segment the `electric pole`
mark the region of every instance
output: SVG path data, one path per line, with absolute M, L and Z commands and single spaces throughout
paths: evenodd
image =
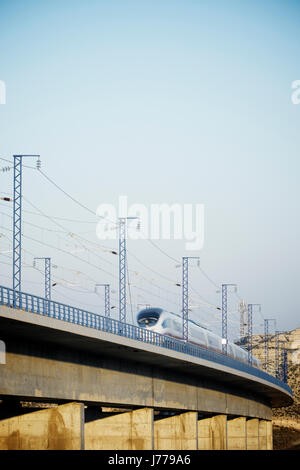
M 38 158 L 37 163 L 37 168 L 40 168 L 40 155 L 14 155 L 14 185 L 13 208 L 13 284 L 14 306 L 18 306 L 22 309 L 22 299 L 20 294 L 21 290 L 21 270 L 22 248 L 22 161 L 23 157 L 31 157 Z
M 228 337 L 228 334 L 227 309 L 228 287 L 234 287 L 236 293 L 237 288 L 236 284 L 222 284 L 222 352 L 223 354 L 227 354 Z
M 127 271 L 127 250 L 126 246 L 127 230 L 127 220 L 139 219 L 138 217 L 120 217 L 119 220 L 119 321 L 126 324 L 126 293 Z
M 95 284 L 95 291 L 97 294 L 97 287 L 99 286 L 103 286 L 105 290 L 105 317 L 110 317 L 111 310 L 110 305 L 110 284 Z
M 189 259 L 197 259 L 199 263 L 199 257 L 182 257 L 182 311 L 183 325 L 183 329 L 182 333 L 184 341 L 188 341 L 188 316 L 189 302 L 188 271 Z
M 35 257 L 34 260 L 34 268 L 35 266 L 35 260 L 44 260 L 44 274 L 45 292 L 45 299 L 50 300 L 51 300 L 51 258 L 49 257 Z
M 261 312 L 261 304 L 248 304 L 247 312 L 248 312 L 247 320 L 248 326 L 248 362 L 251 366 L 252 364 L 252 358 L 253 340 L 253 307 L 258 306 L 259 308 L 259 312 Z
M 265 349 L 265 371 L 268 372 L 269 370 L 269 322 L 275 322 L 275 326 L 276 324 L 276 320 L 274 319 L 264 319 L 264 331 Z

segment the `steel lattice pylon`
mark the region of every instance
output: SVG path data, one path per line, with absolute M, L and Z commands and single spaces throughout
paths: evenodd
M 110 317 L 110 311 L 111 313 L 110 304 L 110 284 L 96 284 L 95 287 L 95 292 L 97 292 L 97 287 L 100 286 L 104 286 L 105 290 L 105 317 Z
M 248 333 L 248 342 L 247 340 L 248 346 L 248 362 L 251 366 L 252 365 L 253 359 L 252 355 L 253 343 L 253 307 L 255 306 L 259 307 L 259 313 L 261 310 L 261 304 L 248 304 L 247 309 L 247 313 Z
M 269 322 L 273 321 L 275 324 L 276 327 L 276 320 L 274 319 L 264 319 L 264 331 L 265 349 L 265 371 L 268 372 L 269 368 Z
M 247 313 L 248 333 L 248 362 L 251 366 L 252 362 L 252 358 L 253 338 L 253 304 L 248 304 Z
M 15 306 L 17 305 L 22 309 L 22 298 L 19 294 L 21 290 L 21 281 L 22 241 L 22 157 L 35 157 L 39 158 L 39 155 L 14 155 L 14 178 L 13 217 L 13 285 L 14 297 L 13 301 Z
M 189 259 L 197 259 L 199 264 L 199 257 L 195 257 L 191 256 L 192 257 L 182 257 L 182 307 L 183 331 L 182 329 L 183 340 L 188 341 L 189 334 L 188 323 L 189 300 L 188 273 L 188 267 Z
M 34 260 L 44 260 L 44 271 L 45 291 L 45 299 L 50 300 L 51 300 L 51 258 L 49 257 L 35 257 Z
M 44 302 L 45 306 L 45 310 L 48 310 L 48 314 L 50 314 L 50 305 L 48 301 L 52 300 L 51 299 L 51 258 L 49 257 L 35 257 L 34 259 L 34 263 L 35 265 L 35 260 L 44 260 L 44 271 L 45 291 L 45 300 Z
M 183 257 L 182 260 L 182 307 L 183 329 L 183 339 L 187 341 L 188 341 L 188 257 Z
M 110 317 L 110 286 L 109 284 L 105 284 L 105 315 L 106 317 Z
M 45 260 L 45 298 L 49 300 L 51 299 L 51 261 L 49 257 L 46 257 Z
M 281 357 L 282 361 L 282 378 L 283 382 L 287 383 L 288 376 L 287 365 L 287 350 L 285 346 L 285 342 L 283 342 Z
M 126 323 L 126 293 L 127 271 L 127 250 L 126 246 L 127 232 L 127 220 L 140 219 L 137 217 L 119 217 L 119 321 Z
M 240 321 L 240 342 L 245 341 L 246 333 L 246 328 L 248 324 L 246 318 L 245 319 L 245 315 L 247 312 L 247 307 L 244 301 L 242 301 L 239 303 Z
M 265 349 L 265 368 L 264 366 L 266 373 L 268 369 L 268 336 L 269 338 L 268 329 L 268 321 L 266 318 L 264 321 L 264 331 Z
M 227 286 L 226 284 L 222 284 L 222 352 L 227 355 Z
M 230 286 L 234 287 L 235 292 L 237 288 L 236 284 L 222 284 L 222 353 L 227 354 L 228 335 L 227 320 L 227 299 L 228 297 L 227 292 L 227 288 Z
M 126 323 L 126 218 L 119 218 L 119 321 Z
M 276 378 L 279 378 L 279 331 L 275 331 L 275 374 Z
M 21 289 L 21 236 L 22 208 L 22 155 L 14 155 L 14 188 L 13 211 L 13 279 L 14 301 L 14 306 L 16 306 L 17 296 L 19 297 L 18 293 Z

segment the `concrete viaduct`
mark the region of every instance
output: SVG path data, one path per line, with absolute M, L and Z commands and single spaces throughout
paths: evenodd
M 265 373 L 257 374 L 255 368 L 249 367 L 244 370 L 217 361 L 194 356 L 107 332 L 14 308 L 0 305 L 0 338 L 6 345 L 5 363 L 0 365 L 0 449 L 22 449 L 191 450 L 245 450 L 272 449 L 272 432 L 271 407 L 289 406 L 293 401 L 291 392 L 286 385 Z

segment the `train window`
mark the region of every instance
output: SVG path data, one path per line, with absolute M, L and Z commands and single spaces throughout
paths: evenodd
M 160 313 L 150 309 L 140 312 L 137 318 L 137 321 L 138 325 L 142 327 L 153 326 L 157 323 L 158 319 L 159 319 Z
M 189 336 L 190 336 L 194 338 L 200 336 L 197 333 L 197 331 L 193 326 L 189 325 L 188 330 Z
M 177 321 L 173 321 L 174 327 L 177 331 L 181 331 L 180 325 Z
M 235 355 L 237 359 L 242 360 L 244 359 L 243 355 L 243 351 L 237 347 L 234 347 Z
M 256 357 L 252 356 L 252 359 L 253 363 L 256 367 L 260 367 L 261 365 L 261 363 Z
M 228 353 L 230 356 L 235 357 L 234 351 L 232 346 L 230 344 L 226 345 L 228 346 Z
M 244 361 L 247 361 L 248 359 L 248 352 L 245 350 L 241 348 L 241 353 Z
M 172 328 L 172 323 L 171 319 L 165 319 L 162 324 L 162 328 Z
M 239 347 L 240 346 L 234 345 L 233 347 L 235 355 L 235 357 L 239 360 L 244 362 L 247 361 L 247 353 L 244 349 Z
M 209 346 L 213 348 L 218 350 L 221 349 L 221 343 L 218 339 L 211 335 L 208 335 L 208 338 Z
M 200 331 L 202 330 L 197 330 L 197 332 L 195 336 L 197 337 L 199 344 L 206 345 L 207 345 L 206 338 L 205 334 L 202 332 Z

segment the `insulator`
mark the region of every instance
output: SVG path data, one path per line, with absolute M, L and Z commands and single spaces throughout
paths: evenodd
M 36 167 L 39 171 L 41 168 L 41 161 L 38 157 L 36 164 Z

